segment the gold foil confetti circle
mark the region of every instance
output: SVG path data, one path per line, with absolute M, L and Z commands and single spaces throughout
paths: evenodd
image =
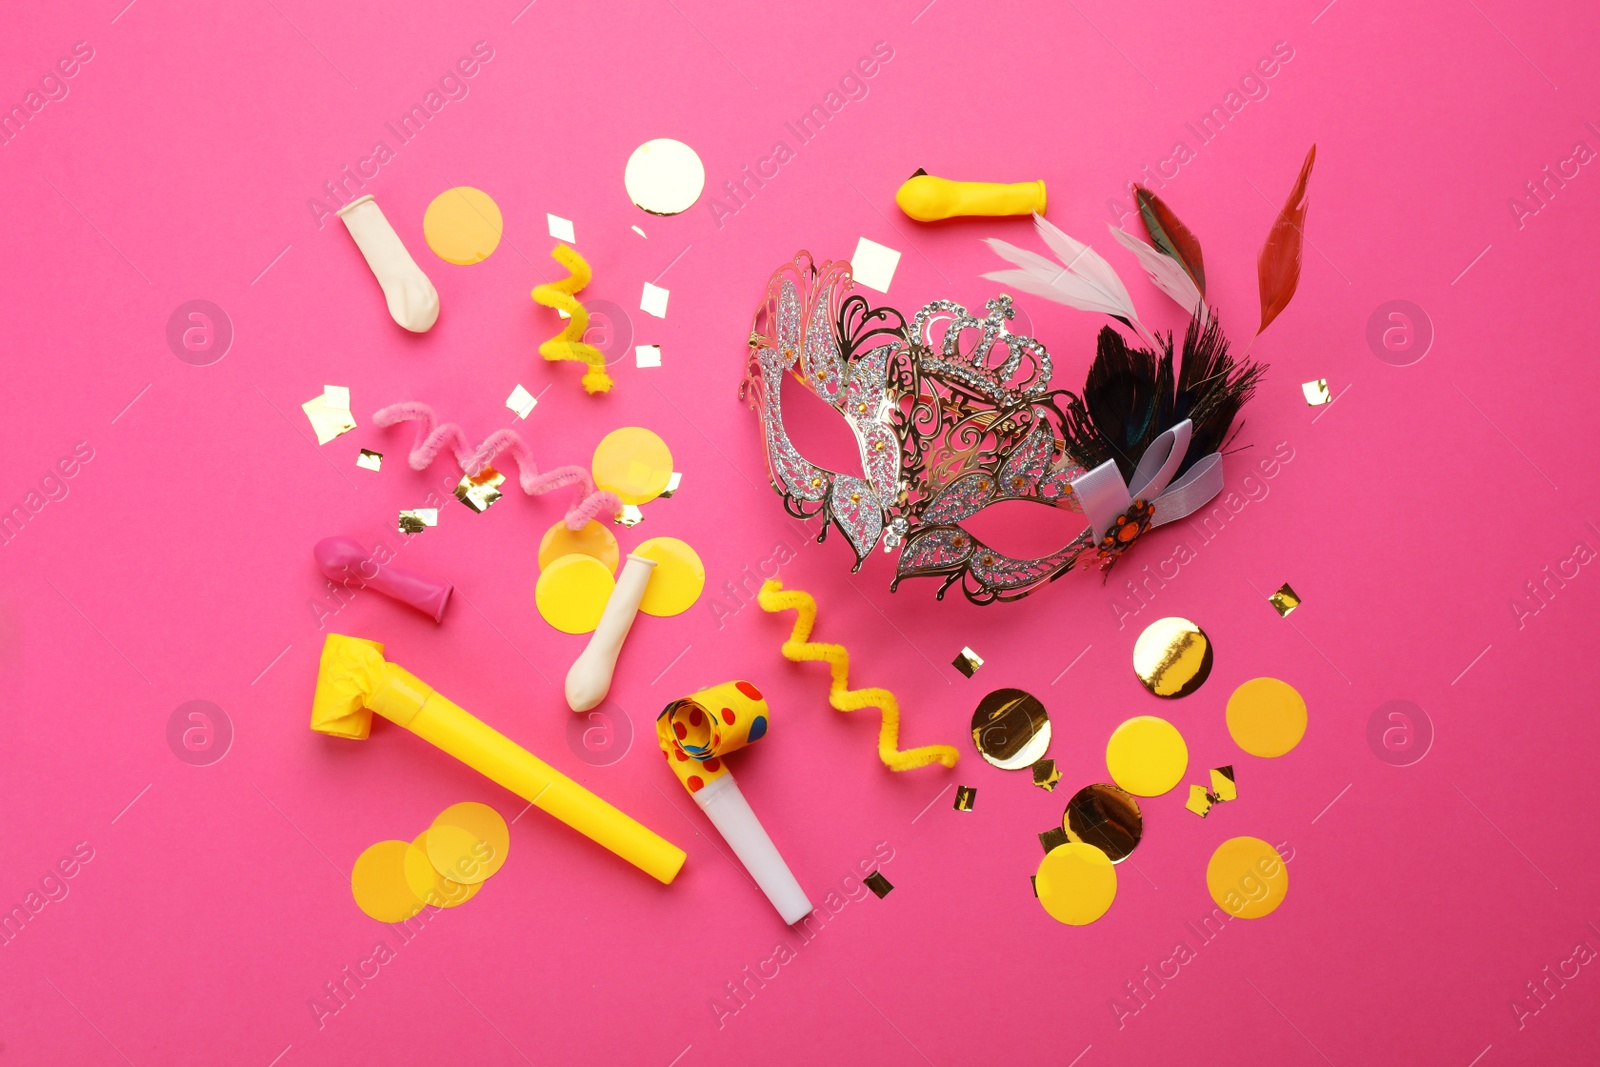
M 1252 919 L 1268 915 L 1282 903 L 1286 896 L 1288 885 L 1287 865 L 1274 847 L 1259 838 L 1242 836 L 1233 838 L 1220 844 L 1207 864 L 1206 875 L 1207 888 L 1217 905 L 1234 917 Z
M 536 585 L 536 605 L 542 617 L 551 625 L 562 632 L 570 634 L 586 634 L 592 632 L 598 624 L 615 583 L 612 572 L 601 561 L 590 555 L 572 554 L 557 559 L 542 571 Z
M 875 871 L 863 878 L 864 883 L 880 900 L 895 888 L 880 871 Z
M 1151 623 L 1137 639 L 1133 653 L 1134 670 L 1142 684 L 1153 694 L 1167 698 L 1182 697 L 1194 692 L 1203 684 L 1211 671 L 1213 660 L 1211 644 L 1203 630 L 1191 621 L 1178 617 L 1166 617 Z
M 1062 776 L 1053 759 L 1044 758 L 1035 762 L 1031 768 L 1033 784 L 1051 793 Z
M 652 572 L 639 608 L 645 614 L 660 617 L 682 614 L 697 602 L 705 585 L 705 570 L 703 562 L 691 546 L 678 538 L 659 537 L 646 540 L 637 547 L 632 554 L 656 561 L 657 565 Z
M 491 467 L 486 467 L 478 475 L 464 475 L 454 489 L 454 496 L 462 503 L 475 512 L 482 513 L 503 496 L 499 488 L 505 481 L 505 476 Z
M 1226 719 L 1230 734 L 1241 749 L 1252 755 L 1271 758 L 1284 755 L 1297 746 L 1306 731 L 1308 718 L 1305 700 L 1293 687 L 1278 679 L 1263 677 L 1246 681 L 1234 691 L 1227 702 Z
M 954 810 L 961 811 L 971 811 L 975 801 L 976 787 L 957 786 L 954 804 Z
M 659 435 L 643 427 L 623 427 L 608 433 L 596 447 L 592 460 L 592 471 L 597 488 L 617 493 L 624 505 L 641 505 L 653 500 L 667 488 L 674 469 L 671 451 Z
M 436 818 L 425 835 L 425 850 L 434 868 L 441 876 L 462 884 L 480 884 L 503 868 L 509 850 L 509 828 L 499 813 L 487 805 L 475 802 L 463 802 L 448 807 Z
M 978 654 L 969 647 L 964 646 L 953 661 L 953 666 L 967 678 L 971 678 L 983 665 L 984 661 Z
M 468 265 L 486 260 L 496 249 L 503 233 L 503 218 L 499 207 L 488 194 L 474 187 L 461 186 L 448 189 L 436 196 L 425 211 L 423 229 L 426 243 L 442 259 L 453 264 Z
M 1303 602 L 1288 583 L 1284 583 L 1280 588 L 1270 595 L 1269 601 L 1281 617 L 1286 617 Z
M 1117 888 L 1117 875 L 1111 860 L 1099 849 L 1086 843 L 1070 842 L 1053 849 L 1042 859 L 1034 879 L 1035 892 L 1041 904 L 1051 917 L 1064 924 L 1079 926 L 1094 922 L 1105 914 L 1115 899 Z
M 406 854 L 412 846 L 408 841 L 385 840 L 368 847 L 357 859 L 351 872 L 351 890 L 358 907 L 371 918 L 386 923 L 401 922 L 414 916 L 424 908 L 424 903 L 411 889 L 405 876 Z
M 423 831 L 412 843 L 405 856 L 403 872 L 408 886 L 413 894 L 427 905 L 436 908 L 450 908 L 464 903 L 476 895 L 482 883 L 461 883 L 441 875 L 434 866 L 426 850 L 427 831 Z
M 1069 800 L 1063 815 L 1063 827 L 1071 841 L 1092 845 L 1102 851 L 1112 863 L 1119 863 L 1137 847 L 1142 836 L 1142 814 L 1136 799 L 1127 792 L 1111 784 L 1102 783 L 1083 787 Z
M 978 704 L 971 721 L 973 741 L 980 755 L 989 763 L 1002 769 L 1013 770 L 1028 767 L 1040 759 L 1048 748 L 1051 735 L 1051 725 L 1046 710 L 1037 697 L 1021 689 L 1000 689 L 987 694 Z
M 624 184 L 630 200 L 638 207 L 652 214 L 666 216 L 679 214 L 693 206 L 702 193 L 705 182 L 705 168 L 700 158 L 691 147 L 675 139 L 659 138 L 644 143 L 634 150 L 625 167 Z
M 615 536 L 601 523 L 591 520 L 576 531 L 569 529 L 564 522 L 557 522 L 542 537 L 538 551 L 538 562 L 542 569 L 563 556 L 575 554 L 592 556 L 600 561 L 610 573 L 615 573 L 620 561 L 620 550 Z
M 1156 716 L 1138 716 L 1124 722 L 1116 728 L 1107 744 L 1106 755 L 1107 768 L 1114 782 L 1123 789 L 1137 796 L 1152 797 L 1166 793 L 1179 783 L 1187 769 L 1188 751 L 1183 737 L 1171 723 Z

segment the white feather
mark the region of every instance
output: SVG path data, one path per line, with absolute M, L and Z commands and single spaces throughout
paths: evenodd
M 986 240 L 991 249 L 1018 269 L 986 273 L 983 278 L 1080 310 L 1102 313 L 1129 321 L 1140 334 L 1148 338 L 1148 333 L 1139 322 L 1129 293 L 1110 264 L 1087 245 L 1077 241 L 1035 213 L 1035 225 L 1041 237 L 1060 263 L 997 239 Z
M 1190 276 L 1176 260 L 1116 226 L 1108 224 L 1114 238 L 1137 257 L 1154 285 L 1170 297 L 1192 317 L 1198 318 L 1203 327 L 1209 317 L 1203 296 Z

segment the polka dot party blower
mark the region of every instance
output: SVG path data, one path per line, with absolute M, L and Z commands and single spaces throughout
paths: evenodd
M 668 704 L 657 718 L 657 738 L 671 768 L 788 925 L 809 915 L 814 908 L 742 794 L 727 767 L 725 756 L 762 738 L 767 732 L 771 714 L 759 690 L 746 680 L 715 685 Z
M 385 660 L 381 643 L 335 634 L 327 635 L 322 653 L 312 710 L 311 729 L 322 734 L 360 740 L 368 737 L 373 712 L 403 727 L 625 859 L 663 883 L 671 883 L 684 863 L 686 853 L 581 786 L 440 694 L 404 668 Z

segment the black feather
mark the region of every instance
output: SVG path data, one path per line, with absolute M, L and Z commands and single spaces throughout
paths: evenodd
M 1097 353 L 1086 379 L 1082 400 L 1101 442 L 1102 450 L 1115 460 L 1125 479 L 1131 475 L 1146 446 L 1170 424 L 1173 399 L 1173 374 L 1170 338 L 1161 357 L 1146 349 L 1130 348 L 1122 335 L 1108 326 L 1098 336 Z
M 1238 412 L 1253 395 L 1257 384 L 1268 367 L 1248 360 L 1237 362 L 1231 357 L 1217 317 L 1213 315 L 1203 330 L 1197 321 L 1191 320 L 1184 339 L 1182 363 L 1172 421 L 1191 420 L 1193 428 L 1190 445 L 1178 472 L 1179 476 L 1200 459 L 1220 449 Z

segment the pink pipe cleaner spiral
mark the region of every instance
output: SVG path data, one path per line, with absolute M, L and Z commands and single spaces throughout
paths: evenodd
M 564 520 L 569 529 L 576 530 L 602 514 L 613 516 L 620 512 L 622 505 L 616 494 L 608 491 L 597 491 L 589 471 L 584 467 L 569 465 L 541 474 L 529 448 L 516 432 L 508 429 L 498 430 L 474 448 L 459 426 L 453 423 L 439 424 L 431 407 L 421 402 L 402 402 L 380 409 L 373 417 L 377 426 L 384 428 L 408 421 L 422 422 L 409 455 L 409 465 L 416 470 L 426 469 L 447 446 L 465 473 L 476 477 L 502 452 L 510 454 L 518 466 L 520 487 L 529 495 L 540 495 L 568 485 L 578 486 L 580 491 Z

